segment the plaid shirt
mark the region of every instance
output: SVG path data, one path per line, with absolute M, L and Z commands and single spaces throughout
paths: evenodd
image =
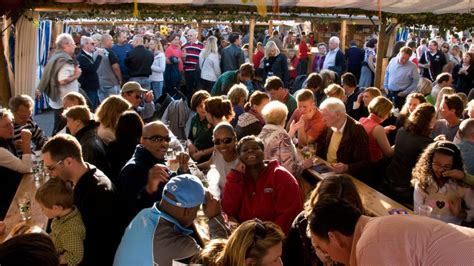
M 64 255 L 68 265 L 77 265 L 83 260 L 84 248 L 83 242 L 86 235 L 85 228 L 79 211 L 75 206 L 73 211 L 63 217 L 57 217 L 52 220 L 51 229 L 52 231 L 50 235 L 55 245 L 56 250 L 59 255 Z

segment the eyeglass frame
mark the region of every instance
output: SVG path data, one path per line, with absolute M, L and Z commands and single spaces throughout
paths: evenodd
M 213 139 L 213 142 L 215 146 L 223 144 L 227 145 L 231 143 L 235 140 L 235 137 L 225 137 L 227 138 L 219 139 Z
M 62 159 L 52 165 L 49 166 L 45 165 L 44 166 L 45 169 L 51 172 L 52 171 L 54 171 L 56 167 L 63 163 L 64 163 L 64 159 L 66 158 Z
M 153 136 L 147 137 L 143 137 L 143 139 L 148 140 L 149 140 L 154 143 L 166 142 L 167 143 L 171 142 L 171 138 L 170 136 L 153 135 Z

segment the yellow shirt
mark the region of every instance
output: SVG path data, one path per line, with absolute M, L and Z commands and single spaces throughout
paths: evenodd
M 337 152 L 342 139 L 343 133 L 339 131 L 333 131 L 328 149 L 326 158 L 329 163 L 336 163 L 337 161 Z

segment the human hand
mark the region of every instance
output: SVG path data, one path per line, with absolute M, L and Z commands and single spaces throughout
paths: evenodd
M 145 102 L 147 102 L 148 103 L 153 101 L 154 99 L 153 91 L 150 90 L 144 94 L 144 98 Z
M 396 126 L 392 125 L 388 125 L 390 126 L 386 126 L 384 127 L 384 131 L 386 134 L 390 133 L 390 131 L 396 130 Z
M 187 153 L 181 152 L 176 156 L 176 160 L 178 161 L 180 170 L 183 172 L 188 172 L 189 170 L 189 160 L 190 156 Z
M 312 158 L 308 158 L 304 160 L 302 164 L 303 169 L 307 169 L 312 167 L 313 165 L 313 161 L 314 159 Z
M 348 171 L 348 165 L 347 165 L 343 163 L 335 163 L 331 164 L 331 167 L 335 173 L 339 174 L 344 173 Z
M 446 140 L 446 136 L 443 134 L 441 134 L 437 136 L 434 138 L 435 143 L 437 141 L 444 141 Z
M 359 94 L 356 101 L 360 104 L 362 102 L 363 94 L 364 93 L 359 93 Z
M 21 145 L 30 145 L 31 141 L 32 135 L 31 131 L 27 129 L 22 129 L 20 133 Z
M 290 125 L 290 131 L 294 131 L 295 132 L 300 129 L 304 127 L 305 126 L 305 122 L 302 116 L 297 123 L 296 121 L 295 123 L 295 120 L 292 121 Z
M 149 170 L 148 175 L 148 179 L 146 187 L 146 191 L 150 194 L 151 194 L 155 193 L 158 189 L 160 183 L 167 183 L 170 177 L 168 173 L 168 168 L 164 165 L 160 164 L 156 164 Z
M 239 161 L 235 167 L 233 168 L 236 170 L 242 173 L 245 173 L 246 169 L 246 168 L 245 164 L 241 161 L 239 159 Z
M 445 177 L 449 177 L 458 180 L 463 179 L 465 177 L 465 173 L 463 171 L 456 169 L 452 169 L 450 170 L 445 171 L 441 174 Z
M 74 77 L 78 77 L 80 76 L 82 72 L 81 68 L 77 65 L 76 64 L 74 71 Z
M 211 219 L 217 216 L 222 213 L 222 208 L 219 200 L 212 195 L 209 191 L 206 191 L 205 198 L 206 196 L 205 204 L 203 204 L 203 211 L 207 218 Z
M 41 95 L 41 91 L 40 91 L 36 89 L 35 92 L 35 97 L 38 101 L 40 99 Z

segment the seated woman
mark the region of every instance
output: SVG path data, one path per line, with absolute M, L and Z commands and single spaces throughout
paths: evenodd
M 431 104 L 423 103 L 418 106 L 410 115 L 405 127 L 398 130 L 395 141 L 395 146 L 394 155 L 392 160 L 386 169 L 384 183 L 384 192 L 397 201 L 411 205 L 413 201 L 413 189 L 410 183 L 411 177 L 411 171 L 415 165 L 419 156 L 423 151 L 433 140 L 430 136 L 432 130 L 435 122 L 435 109 Z
M 447 141 L 439 141 L 429 145 L 425 150 L 418 161 L 412 173 L 415 187 L 414 196 L 414 209 L 416 213 L 421 205 L 429 205 L 432 209 L 431 217 L 451 223 L 460 224 L 464 221 L 469 222 L 474 220 L 474 191 L 468 186 L 461 181 L 457 181 L 453 180 L 451 175 L 454 170 L 464 171 L 460 150 L 454 143 Z M 462 206 L 461 201 L 464 201 L 467 209 Z
M 382 95 L 380 90 L 378 88 L 374 87 L 369 87 L 359 94 L 356 101 L 353 104 L 353 109 L 347 114 L 356 120 L 358 120 L 363 117 L 367 117 L 369 115 L 368 110 L 367 108 L 371 100 L 374 98 Z
M 264 221 L 272 221 L 281 227 L 284 232 L 288 232 L 292 222 L 296 216 L 302 209 L 302 205 L 298 183 L 294 177 L 283 167 L 276 161 L 264 161 L 264 145 L 262 141 L 254 136 L 247 136 L 240 140 L 237 146 L 240 161 L 236 167 L 227 175 L 227 179 L 222 200 L 223 211 L 230 216 L 236 218 L 240 223 L 254 218 L 258 218 Z
M 99 106 L 96 111 L 95 115 L 96 117 L 96 121 L 100 123 L 97 130 L 97 134 L 103 141 L 107 145 L 116 138 L 115 133 L 117 121 L 121 114 L 125 111 L 131 109 L 131 104 L 123 98 L 115 95 L 111 95 L 104 100 Z
M 63 109 L 65 109 L 69 108 L 73 106 L 82 105 L 87 105 L 87 102 L 85 98 L 81 93 L 77 92 L 69 92 L 63 97 L 62 101 L 63 105 Z M 62 129 L 57 132 L 57 134 L 64 134 L 69 133 L 66 124 L 66 120 L 67 119 L 62 116 L 60 116 L 58 123 L 59 123 L 57 127 Z
M 266 123 L 261 132 L 258 136 L 264 144 L 264 156 L 265 160 L 277 160 L 281 166 L 285 167 L 294 176 L 300 176 L 303 170 L 313 166 L 312 157 L 301 162 L 298 160 L 296 148 L 289 134 L 284 128 L 288 111 L 286 105 L 278 101 L 272 101 L 263 108 L 262 113 Z
M 270 102 L 270 97 L 266 93 L 259 91 L 255 91 L 250 97 L 249 102 L 245 106 L 246 112 L 239 117 L 235 130 L 237 134 L 238 139 L 242 138 L 249 135 L 259 135 L 262 129 L 265 124 L 265 121 L 262 115 L 262 109 Z
M 32 135 L 29 130 L 22 130 L 20 134 L 21 140 L 21 150 L 23 154 L 21 159 L 16 156 L 17 154 L 15 147 L 12 140 L 14 135 L 13 115 L 8 109 L 0 109 L 0 220 L 2 220 L 6 214 L 21 180 L 21 174 L 32 172 L 33 158 L 31 147 L 31 141 Z
M 106 154 L 104 142 L 97 136 L 96 131 L 97 123 L 93 120 L 91 120 L 91 114 L 87 106 L 75 106 L 64 110 L 63 115 L 67 121 L 67 127 L 71 133 L 79 142 L 82 148 L 82 154 L 84 161 L 94 165 L 108 176 L 110 175 L 110 163 Z
M 281 262 L 282 242 L 285 236 L 281 229 L 278 226 L 271 222 L 263 222 L 257 219 L 253 219 L 243 223 L 232 233 L 227 242 L 224 249 L 218 257 L 215 265 L 282 265 Z
M 249 93 L 246 86 L 245 85 L 241 83 L 242 84 L 236 84 L 232 86 L 227 94 L 228 98 L 232 103 L 233 106 L 234 116 L 230 123 L 235 127 L 237 124 L 238 119 L 240 115 L 242 115 L 245 111 L 244 107 L 247 101 L 248 95 Z
M 335 84 L 330 84 L 326 89 L 325 87 L 324 92 L 326 96 L 326 98 L 334 97 L 339 99 L 344 102 L 346 102 L 346 98 L 344 89 L 339 85 Z
M 206 116 L 206 112 L 204 102 L 212 96 L 207 91 L 203 90 L 199 90 L 192 95 L 191 102 L 191 110 L 196 113 L 192 118 L 190 128 L 188 135 L 188 147 L 189 153 L 192 159 L 197 162 L 200 163 L 208 161 L 211 155 L 214 150 L 214 146 L 212 140 L 212 135 L 213 125 L 207 120 Z
M 118 119 L 115 131 L 115 140 L 111 141 L 106 147 L 107 155 L 111 165 L 111 174 L 110 178 L 112 181 L 116 181 L 121 169 L 133 155 L 136 147 L 140 142 L 144 125 L 142 119 L 138 113 L 132 110 L 130 110 L 122 113 Z
M 309 199 L 305 203 L 304 209 L 295 219 L 291 227 L 283 244 L 282 260 L 284 265 L 316 265 L 322 262 L 326 264 L 330 262 L 330 258 L 317 250 L 316 253 L 312 246 L 311 241 L 307 234 L 308 218 L 313 208 L 319 200 L 331 198 L 337 198 L 344 199 L 351 203 L 356 208 L 367 215 L 367 211 L 363 207 L 362 201 L 355 185 L 351 179 L 344 175 L 329 176 L 319 182 L 317 186 L 312 192 Z
M 405 126 L 406 121 L 408 117 L 416 108 L 416 107 L 422 103 L 425 103 L 426 101 L 425 97 L 420 93 L 411 93 L 407 96 L 406 101 L 401 110 L 398 118 L 396 124 L 397 129 Z

